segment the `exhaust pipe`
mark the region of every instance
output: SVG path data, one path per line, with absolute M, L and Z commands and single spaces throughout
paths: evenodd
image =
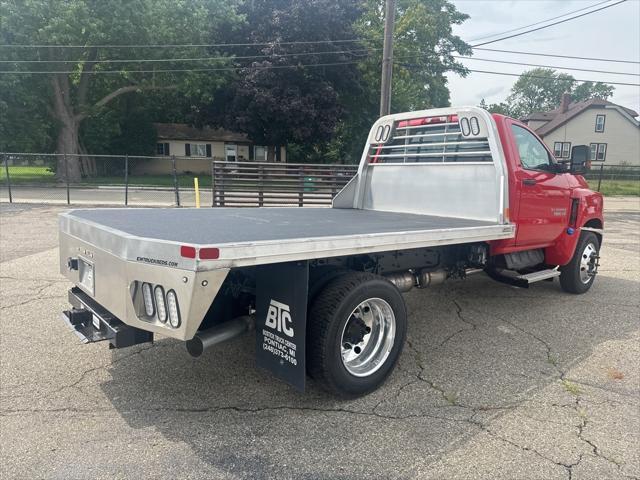
M 249 331 L 253 321 L 253 317 L 249 316 L 242 316 L 215 326 L 209 329 L 199 332 L 190 340 L 186 341 L 186 347 L 189 354 L 196 358 L 202 355 L 204 351 L 213 346 L 237 337 Z
M 433 270 L 431 271 L 424 269 L 416 273 L 410 271 L 404 272 L 393 273 L 385 276 L 385 278 L 395 285 L 401 293 L 405 293 L 409 291 L 414 287 L 423 288 L 443 283 L 447 279 L 448 273 L 444 270 Z

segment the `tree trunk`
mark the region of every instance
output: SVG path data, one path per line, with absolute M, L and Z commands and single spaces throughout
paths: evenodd
M 58 133 L 56 153 L 63 154 L 58 157 L 56 172 L 56 177 L 59 181 L 66 182 L 67 180 L 71 183 L 80 181 L 82 177 L 80 165 L 80 148 L 78 135 L 79 133 L 79 125 L 72 119 L 70 124 L 63 124 Z
M 60 126 L 59 127 L 56 152 L 61 155 L 58 158 L 56 170 L 56 177 L 58 181 L 69 182 L 78 182 L 82 179 L 79 154 L 80 150 L 79 139 L 79 123 L 74 113 L 70 97 L 69 78 L 61 74 L 56 74 L 51 77 L 54 97 L 53 100 L 53 113 Z

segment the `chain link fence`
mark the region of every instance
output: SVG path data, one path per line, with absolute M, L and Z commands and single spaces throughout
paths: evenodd
M 109 206 L 173 206 L 194 207 L 196 203 L 194 179 L 198 179 L 200 205 L 205 206 L 223 206 L 218 197 L 224 198 L 225 190 L 236 199 L 233 206 L 242 206 L 270 204 L 329 205 L 333 197 L 356 172 L 357 166 L 323 165 L 260 164 L 260 170 L 270 182 L 262 182 L 246 176 L 257 168 L 257 163 L 230 162 L 228 168 L 213 167 L 227 164 L 223 159 L 206 157 L 77 155 L 8 153 L 0 153 L 0 202 Z M 255 198 L 262 199 L 276 189 L 277 203 L 240 201 Z M 294 168 L 297 180 L 287 183 Z M 214 186 L 217 199 L 214 203 Z M 218 175 L 217 185 L 213 175 Z

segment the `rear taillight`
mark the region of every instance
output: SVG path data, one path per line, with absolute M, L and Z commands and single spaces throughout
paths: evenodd
M 178 328 L 180 325 L 180 315 L 178 303 L 177 298 L 175 291 L 171 290 L 167 293 L 166 297 L 169 316 L 169 321 L 170 325 L 174 328 Z
M 158 318 L 162 323 L 166 323 L 167 319 L 167 311 L 165 303 L 165 298 L 163 286 L 157 285 L 154 289 L 156 307 L 157 309 L 157 314 Z
M 173 328 L 178 328 L 181 324 L 181 319 L 176 292 L 172 288 L 165 294 L 166 289 L 162 285 L 136 281 L 134 282 L 135 288 L 131 289 L 132 299 L 136 305 L 137 315 L 140 320 L 151 322 L 158 321 Z M 142 301 L 137 296 L 141 290 L 142 296 Z M 140 291 L 136 286 L 141 285 Z
M 143 299 L 145 314 L 149 317 L 153 317 L 155 312 L 152 294 L 152 286 L 148 283 L 142 283 L 142 289 Z

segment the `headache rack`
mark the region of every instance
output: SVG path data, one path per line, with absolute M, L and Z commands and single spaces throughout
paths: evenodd
M 334 198 L 333 207 L 423 214 L 508 223 L 508 198 L 505 160 L 494 119 L 488 112 L 477 107 L 445 108 L 389 115 L 378 119 L 370 131 L 357 174 L 347 186 Z
M 387 142 L 371 145 L 369 151 L 369 162 L 374 163 L 469 162 L 492 162 L 492 157 L 487 137 L 468 136 L 472 133 L 472 127 L 470 123 L 467 132 L 463 132 L 456 114 L 446 116 L 428 117 L 395 121 L 390 131 L 390 137 Z

